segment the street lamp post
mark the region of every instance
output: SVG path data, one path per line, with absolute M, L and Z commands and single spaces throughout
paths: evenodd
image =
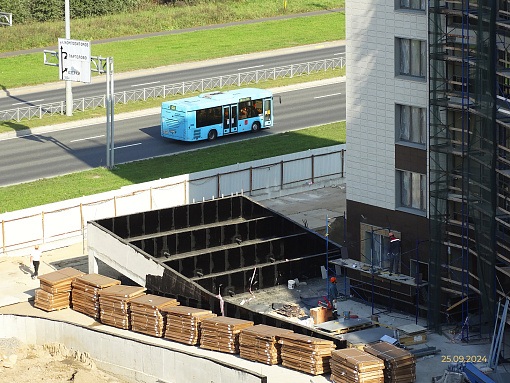
M 73 100 L 71 80 L 65 81 L 66 104 L 66 116 L 73 116 Z M 65 31 L 66 39 L 70 39 L 70 11 L 69 0 L 65 0 Z

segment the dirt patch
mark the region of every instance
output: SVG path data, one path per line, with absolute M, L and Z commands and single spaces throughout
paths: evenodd
M 0 342 L 0 380 L 4 382 L 17 383 L 34 382 L 55 383 L 67 382 L 84 383 L 128 383 L 120 379 L 97 368 L 94 362 L 88 353 L 68 349 L 65 345 L 58 343 L 39 345 L 28 345 L 15 338 L 2 338 Z

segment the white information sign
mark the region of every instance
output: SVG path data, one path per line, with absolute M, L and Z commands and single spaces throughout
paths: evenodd
M 91 71 L 90 67 L 91 57 L 91 46 L 90 41 L 84 41 L 58 38 L 59 76 L 60 80 L 89 83 L 91 80 Z

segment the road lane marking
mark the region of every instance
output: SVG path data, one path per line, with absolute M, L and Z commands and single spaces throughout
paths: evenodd
M 76 142 L 82 141 L 89 140 L 93 139 L 98 138 L 104 137 L 106 135 L 97 135 L 99 136 L 95 136 L 84 138 L 72 140 L 70 141 L 71 143 Z
M 114 148 L 115 150 L 118 149 L 126 148 L 134 146 L 140 145 L 142 144 L 141 142 L 139 143 L 127 145 L 116 147 Z
M 329 97 L 340 95 L 343 93 L 335 93 L 333 94 L 325 95 L 321 96 L 317 96 L 313 98 L 316 99 L 317 99 Z
M 23 102 L 15 103 L 12 104 L 13 106 L 16 105 L 28 104 L 37 102 L 44 101 L 44 99 L 40 99 L 38 100 L 27 101 Z
M 243 70 L 258 68 L 265 66 L 263 65 L 256 65 L 258 66 L 254 66 L 248 67 L 238 68 L 238 71 Z
M 153 81 L 155 82 L 151 82 L 139 84 L 131 85 L 131 87 L 136 87 L 148 85 L 157 84 L 161 82 L 162 81 Z

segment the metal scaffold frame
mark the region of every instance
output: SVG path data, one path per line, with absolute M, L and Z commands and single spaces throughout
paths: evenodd
M 510 151 L 510 144 L 497 128 L 496 120 L 498 99 L 496 70 L 498 63 L 496 52 L 496 42 L 501 33 L 497 31 L 496 20 L 501 4 L 491 0 L 475 0 L 449 1 L 434 0 L 429 3 L 429 37 L 430 67 L 429 76 L 430 92 L 429 96 L 430 112 L 429 118 L 430 160 L 429 174 L 430 198 L 430 289 L 429 326 L 439 332 L 443 323 L 452 315 L 461 325 L 461 340 L 469 340 L 471 327 L 478 321 L 477 327 L 481 332 L 482 324 L 493 325 L 496 302 L 496 266 L 500 263 L 503 269 L 510 263 L 503 264 L 496 261 L 498 224 L 496 214 L 501 182 L 497 180 L 496 174 L 498 153 Z M 510 248 L 508 237 L 498 243 L 501 248 Z M 509 286 L 501 286 L 502 294 Z M 503 33 L 510 37 L 510 29 Z M 507 79 L 510 84 L 510 74 Z

